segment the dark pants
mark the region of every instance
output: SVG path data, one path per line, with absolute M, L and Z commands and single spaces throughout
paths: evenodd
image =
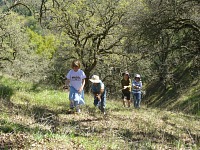
M 106 91 L 104 91 L 101 96 L 101 100 L 99 100 L 95 95 L 94 100 L 94 106 L 98 106 L 98 108 L 102 111 L 100 112 L 105 112 L 106 102 Z
M 130 94 L 132 94 L 128 91 L 129 92 L 125 91 L 127 92 L 122 91 L 122 99 L 127 98 L 125 99 L 130 100 Z

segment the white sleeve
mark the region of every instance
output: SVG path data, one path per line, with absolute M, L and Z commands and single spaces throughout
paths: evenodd
M 104 89 L 105 85 L 104 87 L 104 83 L 101 83 L 101 89 Z

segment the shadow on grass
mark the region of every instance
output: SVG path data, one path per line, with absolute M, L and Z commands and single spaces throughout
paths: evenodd
M 157 131 L 153 132 L 151 131 L 147 132 L 139 131 L 132 132 L 131 130 L 127 129 L 121 129 L 118 131 L 119 137 L 123 138 L 124 141 L 129 141 L 129 143 L 135 143 L 142 142 L 140 143 L 147 141 L 151 141 L 151 143 L 160 143 L 164 144 L 165 143 L 167 144 L 172 143 L 177 140 L 178 140 L 178 137 L 175 136 L 171 134 L 160 130 L 161 131 Z M 164 138 L 161 138 L 162 137 Z
M 173 107 L 173 109 L 180 110 L 186 113 L 190 113 L 200 116 L 200 93 L 197 94 L 192 96 L 186 100 L 178 103 Z
M 172 123 L 163 118 L 163 121 L 168 125 L 173 127 L 174 129 L 175 127 L 175 131 L 179 132 L 184 133 L 187 135 L 188 134 L 190 138 L 187 138 L 188 143 L 190 143 L 195 144 L 195 142 L 198 146 L 200 143 L 200 134 L 199 136 L 198 132 L 191 132 L 189 128 L 187 129 L 184 127 L 178 126 L 174 123 Z M 169 133 L 165 132 L 165 137 L 167 134 L 170 138 Z M 176 140 L 178 140 L 177 138 Z
M 37 133 L 39 132 L 44 134 L 49 133 L 50 133 L 49 130 L 45 130 L 38 127 L 30 128 L 31 127 L 27 125 L 23 125 L 18 123 L 9 122 L 5 120 L 0 120 L 0 131 L 4 133 L 16 133 L 20 132 L 31 133 Z
M 173 106 L 177 101 L 180 97 L 182 95 L 186 93 L 186 96 L 189 89 L 190 90 L 194 88 L 194 86 L 198 86 L 199 82 L 199 78 L 197 77 L 191 76 L 191 68 L 187 67 L 185 65 L 178 67 L 175 71 L 172 78 L 169 79 L 165 84 L 165 85 L 160 81 L 152 81 L 147 85 L 146 94 L 146 95 L 143 100 L 143 103 L 150 107 L 156 107 L 168 109 L 170 105 L 174 107 L 170 107 L 174 110 L 175 109 L 179 111 L 186 112 L 192 114 L 200 114 L 199 109 L 199 105 L 200 96 L 199 94 L 195 94 L 195 95 L 184 102 L 177 103 L 175 107 Z
M 14 92 L 12 88 L 8 87 L 9 86 L 0 85 L 0 99 L 5 101 L 3 101 L 5 105 L 6 103 L 9 104 L 10 103 L 10 99 Z
M 33 134 L 37 134 L 39 133 L 44 135 L 49 134 L 50 134 L 50 132 L 49 130 L 45 130 L 38 127 L 30 128 L 30 126 L 26 125 L 24 125 L 17 123 L 10 122 L 3 119 L 1 120 L 0 121 L 0 149 L 23 149 L 27 146 L 29 147 L 30 144 L 32 139 L 28 136 L 29 134 L 27 133 Z
M 180 93 L 178 93 L 176 89 L 166 89 L 164 85 L 159 82 L 154 82 L 153 84 L 149 85 L 149 87 L 147 89 L 147 93 L 145 97 L 142 102 L 146 104 L 151 107 L 156 107 L 165 108 L 177 99 L 180 95 Z

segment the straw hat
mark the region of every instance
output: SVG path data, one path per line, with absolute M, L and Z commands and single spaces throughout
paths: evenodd
M 90 78 L 92 79 L 88 79 L 93 83 L 100 83 L 102 81 L 98 78 L 100 77 L 96 75 L 94 75 Z

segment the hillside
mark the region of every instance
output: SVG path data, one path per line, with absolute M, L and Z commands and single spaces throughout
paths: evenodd
M 176 80 L 174 79 L 170 79 L 170 83 L 163 84 L 159 81 L 152 81 L 147 84 L 146 93 L 147 93 L 145 98 L 144 99 L 145 104 L 153 108 L 159 108 L 172 111 L 176 111 L 181 112 L 187 114 L 191 114 L 195 115 L 200 116 L 200 81 L 200 77 L 198 74 L 198 70 L 196 70 L 195 74 L 191 76 L 191 72 L 192 71 L 187 68 L 182 70 L 177 70 L 175 76 L 176 76 Z
M 196 115 L 190 115 L 173 111 L 167 111 L 163 109 L 151 108 L 147 108 L 143 102 L 142 108 L 138 110 L 132 108 L 123 108 L 120 100 L 107 99 L 107 115 L 102 115 L 97 109 L 93 107 L 93 103 L 91 95 L 85 95 L 86 105 L 82 107 L 82 112 L 79 114 L 73 113 L 69 113 L 68 107 L 67 93 L 61 90 L 55 90 L 42 86 L 35 85 L 31 83 L 24 82 L 1 76 L 0 79 L 0 110 L 1 114 L 0 119 L 0 149 L 59 149 L 74 149 L 91 150 L 95 149 L 102 150 L 152 149 L 200 149 L 200 118 Z

